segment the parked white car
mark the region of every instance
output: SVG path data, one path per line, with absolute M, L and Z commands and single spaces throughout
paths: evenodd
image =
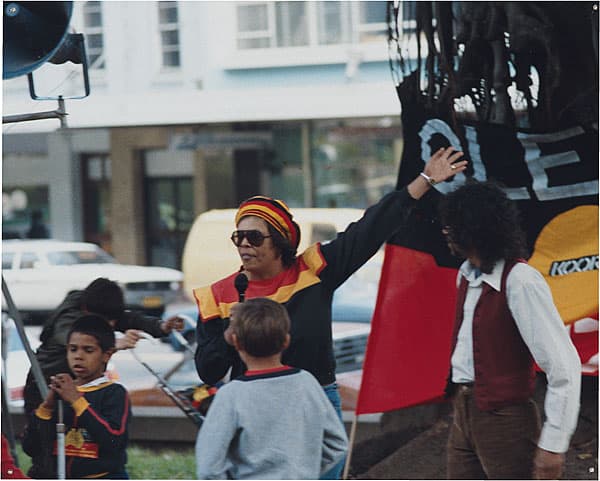
M 118 283 L 122 288 L 127 308 L 141 310 L 160 315 L 164 310 L 165 306 L 181 296 L 183 275 L 181 271 L 169 268 L 119 264 L 115 259 L 96 245 L 91 243 L 50 240 L 4 240 L 2 244 L 2 272 L 14 302 L 19 311 L 34 321 L 54 310 L 71 290 L 83 289 L 96 278 L 105 277 Z M 2 298 L 2 307 L 6 310 L 6 300 Z
M 7 313 L 2 312 L 2 376 L 6 386 L 7 391 L 8 401 L 11 406 L 23 406 L 23 391 L 27 374 L 30 367 L 30 362 L 13 320 L 9 317 Z M 33 350 L 38 345 L 31 346 Z

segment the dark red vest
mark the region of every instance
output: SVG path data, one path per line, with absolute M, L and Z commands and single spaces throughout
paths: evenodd
M 506 278 L 516 262 L 506 262 L 501 279 L 501 291 L 498 292 L 486 283 L 482 284 L 481 296 L 475 308 L 473 322 L 473 351 L 475 376 L 474 389 L 476 403 L 479 409 L 487 411 L 522 402 L 528 399 L 533 394 L 535 378 L 534 362 L 530 352 L 520 334 L 508 306 L 506 295 Z M 458 290 L 455 320 L 452 343 L 452 353 L 456 345 L 458 333 L 463 320 L 463 307 L 469 282 L 462 278 Z

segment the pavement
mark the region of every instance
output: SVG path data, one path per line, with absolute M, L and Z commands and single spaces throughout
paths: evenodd
M 446 479 L 445 461 L 448 432 L 452 418 L 448 404 L 433 406 L 423 406 L 384 414 L 382 418 L 379 431 L 369 438 L 354 444 L 349 479 Z M 584 376 L 582 384 L 581 406 L 578 424 L 566 456 L 565 472 L 562 479 L 598 479 L 598 377 Z M 538 378 L 535 398 L 543 414 L 543 401 L 545 394 L 545 383 Z M 411 423 L 410 420 L 420 415 L 422 423 Z

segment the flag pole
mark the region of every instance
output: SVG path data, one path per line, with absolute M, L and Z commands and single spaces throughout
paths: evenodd
M 346 459 L 343 472 L 342 480 L 347 480 L 348 475 L 349 471 L 354 443 L 357 425 L 358 416 L 355 412 L 351 428 L 348 453 Z

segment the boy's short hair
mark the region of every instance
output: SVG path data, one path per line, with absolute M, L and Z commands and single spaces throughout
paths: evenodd
M 86 313 L 78 317 L 69 330 L 67 337 L 67 343 L 69 342 L 71 335 L 75 332 L 88 335 L 96 338 L 102 351 L 105 352 L 111 349 L 114 349 L 116 341 L 114 331 L 106 319 L 99 315 L 90 313 Z
M 282 351 L 286 342 L 286 338 L 290 330 L 290 319 L 286 309 L 283 305 L 266 298 L 252 298 L 236 305 L 232 308 L 231 325 L 233 331 L 236 335 L 241 348 L 250 355 L 256 357 L 266 357 L 274 355 Z
M 83 292 L 82 301 L 83 307 L 90 312 L 102 315 L 108 320 L 119 320 L 123 315 L 125 307 L 123 292 L 117 283 L 106 278 L 97 278 L 88 285 Z

